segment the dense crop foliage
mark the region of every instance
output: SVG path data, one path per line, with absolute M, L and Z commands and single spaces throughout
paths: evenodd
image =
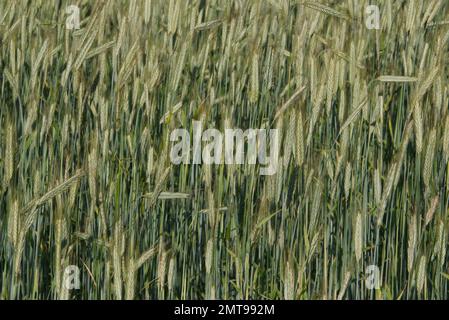
M 0 299 L 427 299 L 449 299 L 448 227 L 449 153 L 449 2 L 445 0 L 323 1 L 253 0 L 166 0 L 94 1 L 0 0 Z M 204 128 L 277 128 L 281 133 L 279 166 L 275 175 L 259 175 L 260 164 L 176 165 L 170 161 L 170 132 L 179 127 L 191 131 L 193 121 L 200 121 Z M 365 8 L 372 3 L 380 8 L 380 30 L 366 28 Z M 75 265 L 80 271 L 80 289 L 68 290 L 66 267 Z M 68 5 L 80 8 L 80 29 L 67 28 Z M 370 290 L 372 271 L 379 270 L 378 289 Z

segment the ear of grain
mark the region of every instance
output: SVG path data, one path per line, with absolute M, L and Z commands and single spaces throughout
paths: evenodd
M 20 228 L 19 206 L 18 201 L 19 200 L 15 199 L 12 204 L 8 214 L 8 227 L 7 231 L 8 237 L 14 248 L 17 246 Z
M 336 10 L 330 7 L 325 5 L 318 2 L 315 2 L 307 1 L 302 3 L 302 5 L 325 14 L 339 18 L 344 19 L 348 19 L 348 17 L 344 14 L 343 14 Z
M 431 204 L 426 214 L 425 219 L 425 226 L 427 226 L 431 221 L 437 208 L 439 201 L 439 196 L 437 195 L 432 199 Z
M 40 50 L 35 59 L 32 67 L 31 76 L 31 88 L 34 88 L 36 84 L 36 80 L 38 71 L 41 63 L 42 63 L 46 53 L 48 45 L 48 40 L 46 40 L 43 44 Z
M 292 300 L 295 299 L 295 289 L 294 284 L 295 286 L 294 275 L 294 270 L 291 261 L 287 260 L 285 268 L 284 277 L 284 299 L 288 300 Z
M 362 218 L 360 213 L 358 214 L 357 214 L 355 226 L 354 240 L 355 254 L 357 262 L 360 262 L 362 255 L 363 238 L 362 237 Z
M 414 214 L 409 221 L 408 230 L 408 238 L 407 259 L 407 268 L 409 272 L 411 272 L 413 268 L 413 266 L 415 255 L 417 236 L 416 216 Z
M 330 114 L 332 103 L 334 91 L 334 86 L 336 85 L 334 82 L 335 60 L 334 62 L 333 58 L 329 63 L 328 68 L 328 78 L 326 90 L 326 114 Z
M 375 169 L 374 174 L 374 178 L 373 176 L 374 182 L 374 198 L 377 204 L 379 205 L 381 202 L 382 187 L 381 182 L 380 176 L 379 169 Z
M 145 0 L 144 11 L 144 18 L 145 24 L 148 24 L 150 20 L 151 14 L 152 0 Z
M 88 156 L 88 173 L 89 171 L 88 179 L 90 194 L 92 201 L 96 201 L 96 197 L 97 193 L 96 188 L 97 179 L 98 157 L 98 150 L 97 145 L 96 138 L 94 138 L 91 150 Z
M 9 121 L 6 126 L 5 145 L 4 169 L 3 183 L 6 187 L 8 185 L 13 175 L 14 167 L 14 155 L 15 149 L 14 134 L 14 127 L 12 121 Z
M 112 262 L 114 273 L 114 289 L 115 297 L 118 301 L 122 299 L 122 273 L 121 254 L 122 230 L 119 224 L 121 222 L 117 222 L 114 229 L 114 241 L 112 249 Z
M 422 152 L 423 144 L 423 120 L 422 116 L 421 105 L 418 104 L 414 106 L 413 113 L 414 128 L 415 136 L 416 150 L 418 154 L 418 155 Z
M 313 137 L 313 133 L 315 125 L 318 120 L 319 116 L 321 112 L 322 104 L 324 97 L 324 91 L 325 85 L 321 85 L 318 93 L 318 97 L 316 99 L 312 110 L 312 114 L 310 122 L 309 127 L 307 138 L 307 142 L 306 145 L 309 146 L 311 142 Z
M 44 204 L 58 195 L 67 190 L 77 182 L 84 174 L 83 170 L 78 170 L 74 175 L 51 189 L 42 196 L 38 198 L 32 200 L 26 205 L 22 208 L 20 214 L 24 216 L 24 220 L 23 224 L 21 224 L 24 235 L 29 229 L 35 220 L 37 214 L 36 209 L 40 206 Z
M 346 272 L 344 278 L 343 283 L 342 281 L 342 286 L 338 295 L 337 300 L 342 300 L 346 291 L 347 288 L 350 280 L 351 278 L 351 274 L 350 272 Z
M 277 120 L 284 112 L 298 100 L 301 94 L 306 88 L 306 86 L 304 86 L 300 88 L 279 108 L 275 115 L 273 119 L 273 121 Z
M 443 153 L 445 161 L 448 162 L 449 158 L 449 114 L 446 118 L 444 130 L 443 139 Z
M 436 138 L 436 133 L 435 129 L 432 129 L 430 133 L 429 140 L 427 146 L 424 164 L 423 171 L 423 180 L 426 187 L 427 188 L 429 188 L 431 180 L 433 167 L 434 157 Z
M 382 224 L 383 219 L 387 202 L 390 196 L 393 189 L 394 181 L 396 176 L 396 172 L 397 164 L 393 163 L 389 169 L 385 187 L 383 190 L 381 203 L 378 210 L 379 212 L 377 221 L 378 225 Z
M 284 160 L 284 165 L 288 165 L 290 161 L 292 154 L 295 155 L 295 144 L 296 138 L 295 134 L 296 124 L 296 113 L 292 112 L 290 114 L 288 125 L 286 129 L 287 130 L 285 139 Z
M 166 279 L 166 271 L 168 254 L 163 244 L 160 247 L 159 251 L 157 269 L 157 282 L 159 294 L 163 297 L 163 293 Z
M 296 134 L 296 158 L 298 166 L 301 167 L 304 162 L 304 156 L 305 158 L 304 151 L 304 138 L 303 119 L 301 109 L 298 113 L 297 119 Z
M 256 53 L 252 58 L 251 71 L 251 81 L 249 97 L 249 101 L 253 103 L 257 101 L 259 93 L 259 57 Z
M 309 230 L 312 231 L 315 229 L 317 220 L 320 212 L 322 189 L 321 185 L 318 183 L 315 190 L 311 209 L 311 215 L 310 219 Z
M 421 294 L 424 288 L 425 283 L 426 279 L 426 257 L 423 255 L 422 255 L 420 260 L 417 275 L 417 281 L 416 279 L 417 287 L 417 291 L 419 295 Z
M 427 77 L 422 80 L 419 85 L 418 90 L 415 97 L 416 101 L 418 101 L 422 99 L 422 98 L 426 93 L 432 85 L 441 69 L 440 66 L 436 66 L 428 73 Z
M 348 198 L 351 190 L 351 185 L 352 169 L 351 165 L 348 161 L 345 171 L 345 175 L 344 186 L 345 197 Z
M 84 45 L 81 49 L 74 63 L 74 70 L 78 70 L 86 59 L 86 58 L 91 47 L 97 35 L 98 29 L 95 29 L 89 36 L 87 39 L 86 43 Z
M 355 120 L 362 110 L 367 102 L 367 100 L 366 98 L 362 100 L 362 101 L 358 106 L 358 107 L 354 109 L 354 110 L 341 127 L 340 130 L 339 135 L 343 133 L 346 128 Z
M 174 287 L 176 279 L 176 259 L 173 255 L 170 259 L 170 260 L 168 268 L 168 274 L 167 279 L 168 277 L 167 285 L 169 292 L 173 292 Z
M 435 244 L 434 250 L 434 254 L 438 256 L 440 266 L 442 267 L 445 261 L 446 255 L 446 239 L 447 239 L 445 227 L 443 221 L 440 221 L 438 227 L 437 240 Z
M 167 30 L 169 34 L 173 34 L 175 33 L 177 29 L 179 16 L 180 12 L 180 7 L 181 1 L 177 0 L 170 0 L 169 4 L 168 13 L 168 30 Z
M 149 249 L 141 254 L 134 264 L 134 266 L 135 270 L 139 269 L 142 265 L 154 256 L 156 255 L 157 251 L 157 247 L 153 247 Z
M 206 272 L 208 274 L 212 273 L 211 272 L 213 257 L 214 247 L 214 243 L 213 239 L 209 239 L 206 246 L 205 262 Z
M 418 78 L 414 77 L 402 76 L 385 75 L 383 75 L 385 76 L 381 76 L 376 80 L 383 82 L 414 82 L 418 81 Z

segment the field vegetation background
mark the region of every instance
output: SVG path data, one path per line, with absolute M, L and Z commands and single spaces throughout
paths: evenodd
M 250 0 L 166 0 L 94 1 L 0 0 L 0 299 L 447 299 L 449 295 L 448 231 L 449 149 L 449 2 L 445 0 L 324 1 Z M 177 128 L 191 129 L 193 121 L 203 121 L 203 128 L 278 128 L 282 134 L 279 167 L 275 176 L 260 176 L 259 165 L 173 165 L 170 161 L 170 132 Z M 80 289 L 69 291 L 65 285 L 65 269 L 72 264 L 80 269 Z M 380 8 L 380 29 L 367 29 L 365 9 L 370 3 Z M 80 30 L 71 30 L 66 27 L 68 5 L 80 7 Z M 379 288 L 371 291 L 367 286 L 369 265 L 379 267 Z

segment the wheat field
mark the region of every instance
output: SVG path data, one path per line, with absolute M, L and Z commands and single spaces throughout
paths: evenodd
M 449 299 L 448 241 L 449 209 L 449 2 L 445 0 L 346 0 L 342 1 L 238 0 L 161 0 L 97 1 L 0 0 L 0 299 Z M 205 128 L 273 128 L 281 132 L 279 164 L 275 175 L 259 175 L 259 164 L 175 165 L 170 160 L 170 133 L 177 128 L 191 130 L 193 121 L 200 121 Z M 379 29 L 366 26 L 368 4 L 379 6 Z M 68 7 L 79 8 L 80 27 L 68 28 Z M 79 284 L 73 289 L 68 278 L 78 274 Z

